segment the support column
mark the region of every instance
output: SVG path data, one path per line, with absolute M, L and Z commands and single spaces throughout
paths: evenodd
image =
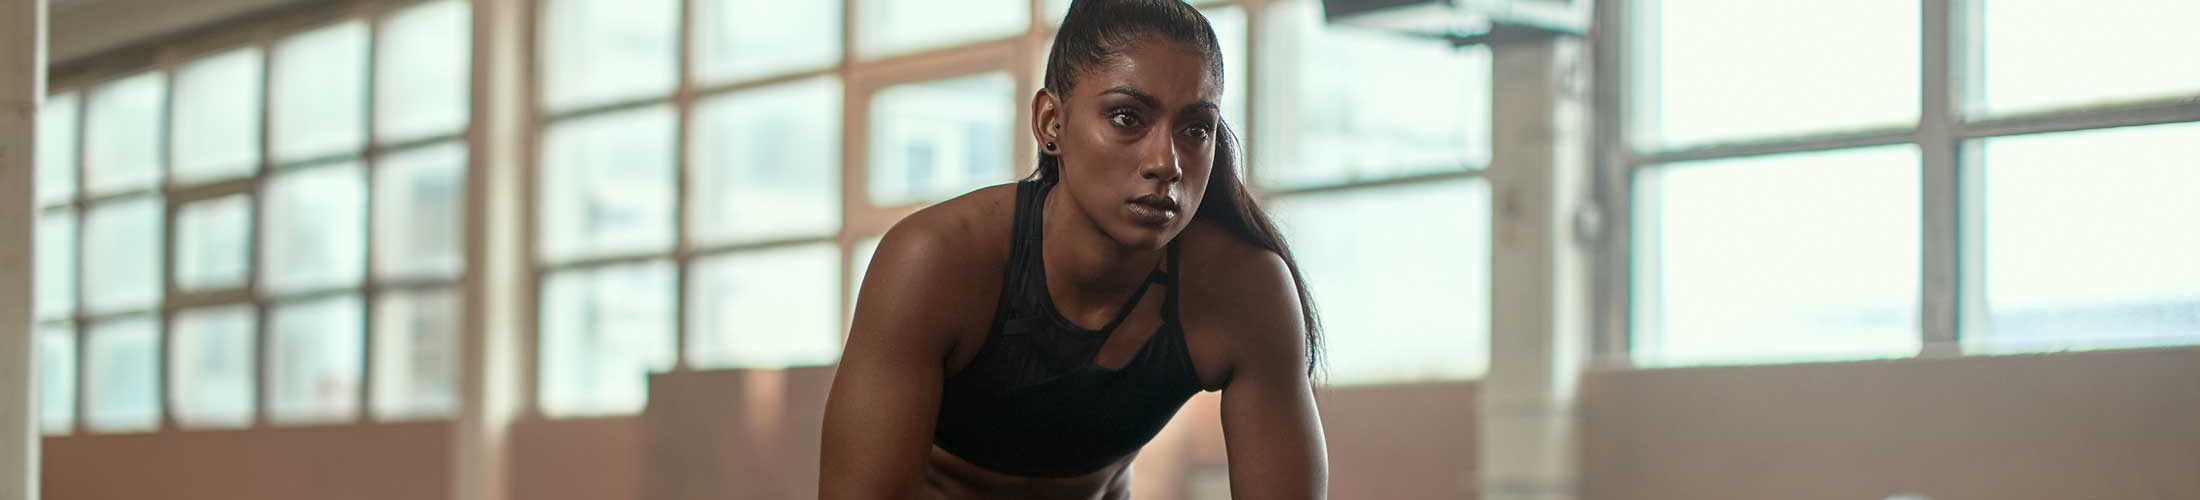
M 1579 498 L 1581 488 L 1575 413 L 1576 383 L 1586 360 L 1592 328 L 1590 278 L 1593 219 L 1589 178 L 1591 138 L 1587 84 L 1589 61 L 1585 43 L 1576 37 L 1508 41 L 1493 46 L 1493 162 L 1487 174 L 1493 188 L 1491 366 L 1479 389 L 1479 491 L 1483 500 L 1547 500 Z
M 34 173 L 37 119 L 45 91 L 47 2 L 43 0 L 0 0 L 0 500 L 33 500 L 39 496 L 39 444 L 36 373 L 32 315 L 34 290 L 36 208 Z
M 525 202 L 531 146 L 528 31 L 531 18 L 526 0 L 472 0 L 473 67 L 468 174 L 466 178 L 466 273 L 464 277 L 459 386 L 460 410 L 452 430 L 451 500 L 504 500 L 510 498 L 508 430 L 526 406 L 528 335 L 532 322 L 532 290 L 528 287 L 524 233 L 527 222 Z

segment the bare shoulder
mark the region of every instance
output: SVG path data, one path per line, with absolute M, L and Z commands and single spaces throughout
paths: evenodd
M 1210 390 L 1223 385 L 1239 368 L 1253 364 L 1302 363 L 1305 328 L 1295 281 L 1282 256 L 1217 224 L 1195 220 L 1179 237 L 1182 292 L 1180 305 L 1190 347 Z
M 877 342 L 913 349 L 941 352 L 952 357 L 960 353 L 966 332 L 983 329 L 998 297 L 1001 265 L 1006 259 L 1014 209 L 1015 185 L 988 187 L 920 210 L 897 222 L 882 238 L 857 293 L 856 310 L 849 337 L 850 347 Z
M 1003 184 L 980 189 L 924 208 L 896 223 L 881 240 L 874 262 L 893 256 L 897 258 L 922 257 L 934 264 L 957 264 L 966 261 L 983 261 L 986 257 L 1005 258 L 1015 205 L 1016 184 Z

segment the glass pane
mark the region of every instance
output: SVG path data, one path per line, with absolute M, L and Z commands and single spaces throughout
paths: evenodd
M 676 0 L 544 0 L 541 30 L 542 96 L 544 106 L 553 112 L 631 99 L 669 95 L 676 87 L 680 3 Z
M 826 78 L 736 93 L 703 102 L 697 111 L 692 148 L 691 205 L 695 213 L 689 220 L 694 241 L 706 244 L 810 236 L 829 236 L 839 228 L 840 219 L 841 86 L 836 79 Z
M 80 131 L 80 101 L 77 93 L 72 92 L 48 96 L 40 110 L 37 138 L 36 171 L 36 198 L 41 206 L 71 200 L 76 194 L 79 151 L 78 135 Z
M 700 0 L 693 5 L 697 11 L 694 65 L 697 79 L 704 84 L 718 83 L 831 66 L 839 61 L 842 51 L 842 3 L 835 1 L 789 2 L 774 0 Z
M 463 204 L 464 180 L 467 152 L 463 142 L 449 142 L 390 154 L 381 158 L 374 174 L 374 220 L 375 268 L 379 277 L 455 277 L 463 268 L 462 246 L 465 208 Z
M 1984 141 L 1985 229 L 1986 332 L 1966 345 L 1971 350 L 1997 353 L 2193 344 L 2200 343 L 2200 259 L 2200 232 L 2191 230 L 2200 213 L 2193 193 L 2200 193 L 2200 124 L 2184 124 L 1991 139 Z
M 1983 60 L 1982 95 L 1973 96 L 1974 108 L 1993 113 L 2070 107 L 2175 96 L 2200 96 L 2200 64 L 2193 61 L 2190 48 L 2200 46 L 2200 30 L 2193 29 L 2193 19 L 2200 19 L 2200 3 L 2187 0 L 2128 0 L 2111 4 L 2049 0 L 1983 0 L 1977 3 L 1982 11 L 1983 40 L 1972 41 Z
M 41 325 L 37 329 L 36 346 L 38 354 L 37 376 L 40 429 L 44 435 L 68 434 L 74 427 L 76 392 L 76 360 L 77 346 L 73 326 L 67 323 Z
M 62 208 L 46 211 L 39 217 L 36 230 L 37 246 L 35 278 L 35 317 L 42 319 L 53 318 L 67 318 L 75 312 L 76 303 L 77 225 L 74 211 Z
M 254 405 L 254 344 L 256 317 L 251 305 L 239 305 L 179 312 L 173 321 L 169 371 L 172 409 L 179 425 L 186 427 L 239 427 L 251 425 Z
M 93 206 L 89 211 L 85 223 L 80 274 L 82 282 L 83 308 L 94 314 L 151 308 L 160 301 L 162 290 L 162 200 L 156 197 L 140 197 Z
M 277 174 L 266 182 L 262 222 L 260 283 L 268 291 L 278 294 L 357 284 L 363 275 L 365 247 L 365 208 L 363 175 L 357 163 L 318 166 Z
M 852 318 L 859 294 L 870 264 L 883 237 L 877 236 L 862 238 L 854 246 L 849 264 L 845 311 L 850 325 L 852 325 Z
M 84 377 L 85 425 L 90 430 L 98 432 L 154 431 L 160 425 L 158 323 L 148 315 L 96 324 L 87 333 Z
M 372 407 L 377 419 L 398 420 L 455 416 L 458 409 L 457 399 L 460 315 L 458 296 L 450 289 L 424 292 L 392 294 L 378 300 L 375 313 L 374 355 Z
M 875 205 L 884 206 L 939 201 L 982 187 L 1011 180 L 1012 138 L 1023 137 L 1012 132 L 1016 111 L 1013 80 L 1007 73 L 997 72 L 949 79 L 898 85 L 879 90 L 871 99 L 868 196 Z
M 1918 116 L 1920 79 L 1920 10 L 1917 0 L 1876 0 L 1829 2 L 1770 2 L 1755 0 L 1660 0 L 1642 7 L 1638 57 L 1646 62 L 1632 90 L 1641 94 L 1636 108 L 1638 148 L 1646 148 L 1914 124 Z
M 689 360 L 696 368 L 816 366 L 829 365 L 836 360 L 842 343 L 839 333 L 839 247 L 829 243 L 735 253 L 696 261 L 689 284 Z
M 356 296 L 343 296 L 279 306 L 272 311 L 268 362 L 269 418 L 276 423 L 332 423 L 354 420 L 357 411 L 364 353 L 361 322 L 363 318 L 360 301 Z
M 878 57 L 1010 36 L 1025 32 L 1030 19 L 1028 0 L 858 0 L 859 25 L 864 28 L 858 33 L 858 49 L 864 57 Z
M 364 21 L 350 21 L 291 36 L 275 46 L 272 65 L 272 112 L 270 137 L 274 159 L 287 162 L 352 152 L 361 148 L 365 139 L 366 73 L 369 33 Z
M 1920 231 L 1919 156 L 1915 147 L 1899 146 L 1669 165 L 1645 171 L 1638 181 L 1637 223 L 1634 357 L 1644 365 L 1715 364 L 1897 357 L 1917 354 L 1920 344 L 1917 331 Z
M 469 114 L 471 61 L 470 4 L 460 0 L 438 0 L 406 8 L 391 15 L 378 27 L 375 66 L 375 138 L 384 143 L 458 132 L 467 124 Z
M 1264 55 L 1274 54 L 1276 63 L 1264 65 L 1262 81 L 1277 83 L 1264 88 L 1259 159 L 1251 174 L 1263 185 L 1283 187 L 1345 182 L 1481 167 L 1490 159 L 1490 52 L 1485 48 L 1454 49 L 1446 42 L 1418 39 L 1350 26 L 1324 26 L 1320 6 L 1307 0 L 1274 4 L 1268 27 L 1263 31 Z
M 555 124 L 544 133 L 539 184 L 539 250 L 544 259 L 553 263 L 594 256 L 666 250 L 673 246 L 675 116 L 669 107 L 652 107 L 639 110 L 594 116 Z
M 84 112 L 85 116 L 83 153 L 85 190 L 94 195 L 154 186 L 160 174 L 163 116 L 166 98 L 166 79 L 163 73 L 149 72 L 112 81 L 93 88 Z
M 235 287 L 243 284 L 247 273 L 250 196 L 239 194 L 208 201 L 187 204 L 180 208 L 177 217 L 174 278 L 177 287 L 187 291 L 197 291 Z
M 171 181 L 178 184 L 188 184 L 248 175 L 259 168 L 263 55 L 257 47 L 247 47 L 217 54 L 184 64 L 176 70 L 171 150 L 173 167 Z
M 551 275 L 543 283 L 541 304 L 538 389 L 542 411 L 549 416 L 627 414 L 639 412 L 647 402 L 646 373 L 666 370 L 674 365 L 674 269 L 668 261 L 567 272 Z
M 1280 198 L 1275 206 L 1326 329 L 1328 383 L 1343 385 L 1467 379 L 1487 372 L 1490 304 L 1490 191 L 1483 181 L 1471 179 Z M 1447 311 L 1447 315 L 1402 314 L 1398 311 Z
M 1227 6 L 1203 10 L 1217 36 L 1225 64 L 1225 88 L 1221 104 L 1225 122 L 1242 138 L 1248 130 L 1246 116 L 1248 97 L 1247 85 L 1251 82 L 1247 78 L 1249 33 L 1245 9 L 1234 6 Z M 1426 78 L 1431 73 L 1423 72 L 1416 78 Z M 1458 93 L 1457 88 L 1453 90 L 1445 96 Z M 1361 80 L 1361 86 L 1373 82 Z

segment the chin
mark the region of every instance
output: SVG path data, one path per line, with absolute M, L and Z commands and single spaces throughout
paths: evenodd
M 1126 249 L 1139 251 L 1163 249 L 1175 234 L 1175 228 L 1173 224 L 1166 228 L 1157 228 L 1126 222 L 1121 225 L 1117 231 L 1111 231 L 1111 236 L 1117 244 Z

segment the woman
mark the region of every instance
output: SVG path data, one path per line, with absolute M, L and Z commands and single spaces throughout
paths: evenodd
M 826 411 L 821 487 L 824 499 L 1128 498 L 1130 461 L 1192 394 L 1219 390 L 1233 495 L 1238 498 L 1307 499 L 1324 497 L 1327 464 L 1310 379 L 1319 342 L 1308 297 L 1288 248 L 1242 184 L 1233 135 L 1219 118 L 1223 65 L 1214 31 L 1201 13 L 1177 0 L 1079 0 L 1070 7 L 1050 54 L 1044 87 L 1032 97 L 1032 134 L 1041 152 L 1036 174 L 1021 183 L 986 188 L 917 212 L 888 231 L 872 260 Z

